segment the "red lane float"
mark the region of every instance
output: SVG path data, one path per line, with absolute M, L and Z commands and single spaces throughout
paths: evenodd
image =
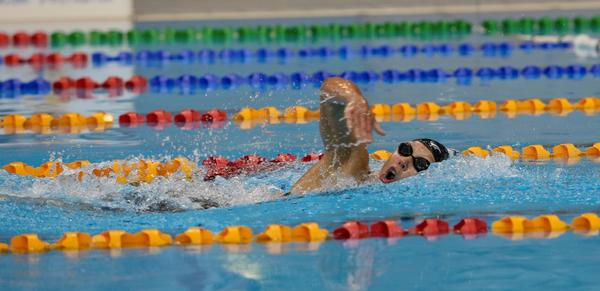
M 125 87 L 126 89 L 136 93 L 140 93 L 145 91 L 147 87 L 147 79 L 142 76 L 136 75 L 135 75 L 125 82 Z
M 49 65 L 55 69 L 59 67 L 64 63 L 69 63 L 78 68 L 85 67 L 88 61 L 88 54 L 81 52 L 76 52 L 70 55 L 64 55 L 55 52 L 46 54 L 42 53 L 35 53 L 29 56 L 30 57 L 25 57 L 15 53 L 8 54 L 4 56 L 4 62 L 7 66 L 11 67 L 29 64 L 34 67 L 38 68 L 45 64 Z
M 32 44 L 36 47 L 47 47 L 48 45 L 48 35 L 44 32 L 36 32 L 31 35 L 30 40 L 31 44 Z
M 201 115 L 201 121 L 206 122 L 217 122 L 226 121 L 227 119 L 227 115 L 225 111 L 217 109 L 212 109 Z
M 80 78 L 75 81 L 75 87 L 76 89 L 90 91 L 100 87 L 100 85 L 92 79 L 89 77 L 82 77 L 84 78 Z
M 0 32 L 0 48 L 4 48 L 8 46 L 10 42 L 10 37 L 5 33 Z
M 89 77 L 80 78 L 75 80 L 67 77 L 62 77 L 52 83 L 53 91 L 62 91 L 72 89 L 87 91 L 92 91 L 99 88 L 103 88 L 109 90 L 117 90 L 125 88 L 131 91 L 139 93 L 145 91 L 147 84 L 146 79 L 140 76 L 134 76 L 126 82 L 122 78 L 115 76 L 111 76 L 101 82 L 97 82 Z M 18 60 L 12 60 L 13 63 Z
M 145 116 L 135 112 L 128 112 L 119 116 L 119 118 L 118 118 L 120 126 L 125 127 L 137 127 L 137 126 L 145 123 Z
M 362 223 L 358 221 L 348 221 L 338 228 L 333 231 L 333 235 L 334 239 L 339 240 L 355 239 L 359 239 L 366 238 L 370 236 L 369 227 L 367 224 Z
M 371 237 L 400 237 L 409 233 L 404 229 L 393 220 L 383 220 L 375 222 L 371 226 Z
M 120 125 L 127 127 L 134 127 L 144 123 L 156 129 L 161 129 L 173 123 L 184 129 L 190 129 L 196 127 L 198 122 L 203 122 L 212 126 L 210 127 L 220 126 L 223 122 L 227 120 L 227 115 L 225 111 L 216 109 L 210 110 L 203 114 L 198 111 L 191 109 L 185 109 L 175 114 L 174 116 L 169 112 L 159 109 L 147 113 L 144 119 L 144 115 L 134 112 L 127 112 L 118 117 Z M 68 82 L 68 80 L 63 80 L 62 84 Z
M 15 32 L 17 33 L 13 34 L 12 41 L 13 45 L 17 47 L 24 47 L 29 45 L 30 43 L 30 38 L 28 34 L 24 32 Z
M 178 124 L 183 124 L 193 122 L 199 122 L 201 119 L 201 115 L 199 111 L 192 109 L 185 109 L 177 113 L 174 117 L 174 122 Z
M 146 116 L 146 121 L 148 125 L 165 124 L 171 123 L 172 119 L 172 117 L 171 113 L 164 110 L 156 110 L 149 112 Z
M 466 235 L 475 235 L 480 234 L 487 233 L 487 224 L 484 220 L 477 218 L 464 218 L 455 225 L 454 224 L 453 231 L 454 233 Z
M 435 236 L 444 235 L 449 233 L 449 227 L 448 222 L 435 218 L 429 218 L 424 220 L 420 223 L 408 229 L 408 233 L 415 234 L 425 236 Z

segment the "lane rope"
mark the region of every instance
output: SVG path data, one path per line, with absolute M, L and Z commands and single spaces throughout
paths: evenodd
M 568 98 L 554 98 L 546 101 L 536 98 L 521 100 L 509 99 L 498 105 L 496 101 L 480 100 L 473 104 L 462 101 L 455 101 L 448 104 L 438 104 L 434 102 L 424 102 L 414 105 L 407 103 L 386 104 L 382 103 L 373 104 L 370 108 L 378 122 L 410 122 L 415 120 L 426 121 L 436 121 L 442 116 L 448 116 L 456 120 L 468 120 L 473 113 L 484 119 L 494 119 L 499 111 L 509 118 L 514 118 L 520 115 L 538 116 L 549 113 L 555 116 L 567 116 L 577 109 L 587 116 L 594 116 L 600 109 L 600 97 L 582 97 L 573 104 Z M 157 130 L 162 130 L 173 125 L 183 130 L 193 130 L 201 127 L 216 128 L 223 127 L 229 119 L 242 129 L 248 129 L 258 126 L 277 124 L 283 122 L 291 124 L 304 124 L 318 120 L 320 116 L 319 109 L 313 110 L 303 106 L 291 106 L 280 110 L 271 106 L 260 108 L 244 107 L 230 118 L 225 110 L 213 109 L 203 112 L 193 109 L 185 109 L 175 113 L 159 109 L 143 114 L 136 112 L 127 112 L 120 115 L 117 120 L 120 128 L 130 128 L 145 125 Z M 116 118 L 111 114 L 104 112 L 97 112 L 88 116 L 73 111 L 56 117 L 46 113 L 37 113 L 27 117 L 20 114 L 13 114 L 7 115 L 0 119 L 0 125 L 4 130 L 4 134 L 24 134 L 30 132 L 36 134 L 76 134 L 87 131 L 92 132 L 103 132 L 107 129 L 112 128 Z
M 520 115 L 526 115 L 537 116 L 549 113 L 555 116 L 569 116 L 574 110 L 578 110 L 591 117 L 600 111 L 600 98 L 591 96 L 582 98 L 573 103 L 568 98 L 554 98 L 546 101 L 536 98 L 522 100 L 508 99 L 499 104 L 495 101 L 480 100 L 473 104 L 462 101 L 455 101 L 448 104 L 440 104 L 433 102 L 424 102 L 414 105 L 407 103 L 385 104 L 381 103 L 373 104 L 370 108 L 378 122 L 385 122 L 437 121 L 442 116 L 448 116 L 456 120 L 468 120 L 472 114 L 476 114 L 483 119 L 493 119 L 499 111 L 509 118 L 514 118 Z M 277 124 L 283 122 L 290 124 L 303 124 L 319 120 L 320 114 L 319 110 L 312 110 L 303 106 L 291 106 L 281 110 L 271 106 L 260 108 L 244 107 L 230 118 L 225 110 L 213 109 L 203 112 L 193 109 L 185 109 L 174 113 L 160 109 L 144 114 L 133 112 L 126 112 L 117 117 L 119 128 L 130 128 L 145 125 L 157 130 L 163 130 L 173 124 L 183 130 L 199 129 L 200 127 L 217 128 L 224 127 L 226 121 L 231 120 L 242 129 L 248 129 L 258 126 Z M 36 134 L 76 134 L 87 131 L 92 132 L 103 132 L 107 129 L 112 128 L 115 121 L 114 115 L 104 112 L 97 112 L 89 116 L 85 116 L 79 113 L 71 112 L 56 117 L 46 113 L 37 113 L 28 117 L 18 114 L 11 114 L 3 117 L 0 121 L 0 125 L 4 130 L 4 134 L 24 134 L 30 132 Z
M 98 89 L 111 90 L 121 90 L 125 89 L 135 92 L 145 92 L 147 86 L 156 93 L 177 91 L 181 94 L 189 94 L 197 91 L 226 90 L 247 86 L 261 90 L 271 90 L 289 88 L 299 90 L 310 84 L 318 87 L 326 78 L 338 76 L 360 84 L 379 83 L 444 83 L 451 79 L 455 79 L 458 85 L 470 85 L 473 79 L 479 79 L 486 82 L 497 80 L 510 81 L 519 79 L 534 80 L 544 77 L 552 80 L 563 79 L 580 80 L 589 75 L 600 78 L 600 64 L 585 66 L 577 64 L 563 66 L 551 65 L 542 67 L 531 65 L 520 68 L 510 66 L 492 67 L 483 67 L 475 69 L 463 67 L 450 71 L 438 68 L 428 69 L 411 69 L 404 71 L 393 69 L 385 70 L 380 72 L 370 71 L 347 71 L 336 74 L 325 71 L 319 71 L 309 74 L 303 72 L 266 74 L 260 72 L 252 73 L 245 77 L 235 73 L 219 76 L 212 74 L 197 76 L 188 74 L 175 77 L 168 77 L 161 75 L 156 75 L 148 78 L 135 75 L 125 82 L 121 77 L 112 76 L 102 81 L 96 81 L 89 77 L 83 77 L 75 80 L 68 77 L 61 77 L 50 85 L 50 81 L 42 78 L 35 79 L 28 82 L 15 78 L 0 82 L 0 96 L 11 98 L 22 95 L 39 95 L 48 94 L 51 89 L 58 94 L 66 90 L 74 90 L 93 91 Z
M 266 244 L 270 253 L 281 253 L 281 248 L 274 248 L 273 244 L 303 243 L 318 244 L 310 250 L 316 250 L 320 242 L 333 239 L 342 241 L 351 240 L 384 238 L 397 240 L 408 235 L 425 237 L 429 242 L 451 234 L 463 236 L 467 240 L 483 237 L 490 232 L 514 241 L 526 238 L 544 239 L 554 239 L 568 231 L 587 236 L 597 236 L 600 229 L 600 217 L 595 213 L 590 212 L 576 216 L 569 225 L 554 214 L 544 214 L 530 219 L 523 216 L 508 216 L 495 221 L 489 228 L 486 219 L 475 217 L 463 218 L 451 227 L 448 221 L 438 218 L 426 218 L 406 230 L 395 219 L 381 220 L 369 224 L 358 221 L 348 221 L 333 230 L 324 229 L 317 222 L 305 222 L 292 227 L 281 224 L 268 224 L 262 232 L 255 235 L 252 228 L 245 226 L 226 226 L 216 235 L 210 230 L 200 227 L 191 227 L 174 237 L 157 229 L 144 229 L 135 233 L 130 233 L 123 230 L 107 230 L 95 235 L 84 232 L 66 232 L 55 243 L 48 243 L 34 233 L 21 234 L 11 237 L 10 244 L 0 243 L 0 253 L 11 252 L 15 254 L 47 252 L 51 250 L 62 251 L 79 251 L 91 249 L 114 249 L 180 246 L 198 246 L 216 244 L 233 245 Z
M 378 57 L 383 58 L 399 56 L 405 58 L 410 58 L 418 56 L 433 57 L 439 56 L 446 57 L 455 55 L 463 57 L 469 57 L 479 52 L 483 57 L 501 57 L 505 58 L 511 56 L 514 50 L 530 53 L 536 51 L 562 51 L 570 49 L 574 46 L 569 42 L 564 41 L 548 42 L 532 42 L 528 41 L 514 44 L 509 42 L 485 42 L 479 45 L 464 43 L 454 45 L 445 43 L 439 44 L 431 43 L 419 45 L 410 44 L 401 46 L 387 45 L 363 45 L 357 48 L 352 48 L 348 46 L 333 47 L 329 46 L 297 48 L 282 47 L 278 48 L 265 47 L 254 49 L 203 49 L 198 51 L 186 50 L 175 52 L 167 50 L 157 50 L 123 51 L 112 54 L 101 52 L 94 52 L 89 54 L 84 52 L 76 52 L 69 55 L 64 55 L 56 52 L 47 54 L 41 53 L 35 53 L 27 57 L 14 53 L 0 56 L 0 63 L 10 68 L 28 65 L 38 70 L 45 69 L 55 70 L 62 69 L 63 63 L 69 63 L 76 69 L 87 67 L 90 62 L 95 67 L 101 67 L 111 63 L 117 63 L 121 65 L 131 65 L 162 68 L 164 64 L 170 63 L 181 64 L 211 64 L 217 62 L 245 64 L 251 62 L 263 63 L 271 60 L 284 61 L 294 58 L 299 59 L 317 58 L 321 60 L 331 58 L 346 60 L 353 59 L 357 57 L 364 58 Z

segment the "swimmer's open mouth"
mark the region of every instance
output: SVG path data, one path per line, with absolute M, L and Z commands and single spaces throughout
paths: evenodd
M 386 172 L 386 173 L 380 175 L 380 180 L 384 183 L 389 183 L 393 182 L 396 177 L 396 171 L 395 167 L 390 167 Z

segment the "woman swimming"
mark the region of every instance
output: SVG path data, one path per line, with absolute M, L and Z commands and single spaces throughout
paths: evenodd
M 302 194 L 310 192 L 323 191 L 334 187 L 342 181 L 349 178 L 358 183 L 362 183 L 378 179 L 384 183 L 390 183 L 416 174 L 427 169 L 432 162 L 440 162 L 448 158 L 449 154 L 445 146 L 438 142 L 430 139 L 418 139 L 400 143 L 397 149 L 389 159 L 376 174 L 371 173 L 368 165 L 369 157 L 366 145 L 372 141 L 372 130 L 381 135 L 386 134 L 375 120 L 367 101 L 357 86 L 351 81 L 337 77 L 325 79 L 321 87 L 320 102 L 320 132 L 324 143 L 325 151 L 322 159 L 310 168 L 292 187 L 290 194 Z

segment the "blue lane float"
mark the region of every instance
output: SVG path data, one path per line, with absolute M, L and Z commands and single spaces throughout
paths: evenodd
M 470 68 L 460 67 L 453 70 L 446 70 L 439 68 L 425 69 L 415 68 L 404 71 L 400 70 L 390 69 L 378 72 L 370 70 L 362 71 L 347 71 L 335 73 L 321 70 L 311 73 L 300 72 L 267 74 L 262 72 L 257 72 L 244 76 L 235 73 L 219 76 L 212 74 L 197 76 L 188 74 L 172 77 L 157 75 L 148 78 L 149 89 L 153 92 L 170 92 L 178 90 L 183 93 L 190 93 L 200 90 L 225 90 L 245 86 L 250 86 L 257 89 L 271 89 L 288 88 L 299 89 L 307 85 L 319 86 L 326 78 L 338 76 L 363 84 L 369 84 L 380 82 L 393 84 L 406 83 L 444 83 L 453 78 L 460 85 L 469 85 L 476 79 L 485 82 L 497 80 L 508 81 L 520 79 L 531 80 L 545 78 L 554 80 L 559 79 L 579 80 L 589 75 L 597 78 L 600 77 L 600 64 L 585 66 L 577 64 L 565 65 L 567 66 L 549 65 L 544 67 L 532 65 L 518 68 L 511 66 Z M 43 79 L 37 79 L 26 82 L 16 79 L 0 80 L 0 96 L 7 98 L 13 98 L 20 95 L 37 95 L 46 94 L 51 91 L 50 81 Z M 96 90 L 95 86 L 89 90 Z
M 51 92 L 51 86 L 50 82 L 44 79 L 40 78 L 29 81 L 24 81 L 14 78 L 3 81 L 0 81 L 0 97 L 10 99 L 18 97 L 24 95 L 42 95 L 47 94 Z
M 351 48 L 347 46 L 333 47 L 282 48 L 232 49 L 228 48 L 219 50 L 211 49 L 204 49 L 197 51 L 187 50 L 176 52 L 172 52 L 164 50 L 143 50 L 135 52 L 121 52 L 113 55 L 102 52 L 95 52 L 90 56 L 94 66 L 102 66 L 108 63 L 116 63 L 127 65 L 134 62 L 149 66 L 168 62 L 193 63 L 233 62 L 244 63 L 252 60 L 258 62 L 266 62 L 270 60 L 277 60 L 282 61 L 293 58 L 332 58 L 347 59 L 355 57 L 367 58 L 372 57 L 392 57 L 397 56 L 408 58 L 419 56 L 429 57 L 442 56 L 451 56 L 455 55 L 465 57 L 471 56 L 477 52 L 486 57 L 509 57 L 515 49 L 525 52 L 556 50 L 566 50 L 571 48 L 572 44 L 568 42 L 544 43 L 523 42 L 516 44 L 508 42 L 486 42 L 480 45 L 465 43 L 455 45 L 451 44 L 431 44 L 415 45 L 409 44 L 400 46 L 382 45 L 364 45 L 357 48 Z
M 186 93 L 197 89 L 202 90 L 234 89 L 243 86 L 247 86 L 257 89 L 273 90 L 283 88 L 299 89 L 309 85 L 318 86 L 329 77 L 338 76 L 360 84 L 386 83 L 391 84 L 414 83 L 444 83 L 453 78 L 460 85 L 470 85 L 474 79 L 484 82 L 495 81 L 508 81 L 520 79 L 533 80 L 542 78 L 579 80 L 587 76 L 600 77 L 600 64 L 587 67 L 577 64 L 564 66 L 549 65 L 544 67 L 532 65 L 523 67 L 517 67 L 509 66 L 472 68 L 462 67 L 451 70 L 445 70 L 440 68 L 399 70 L 391 69 L 378 72 L 370 70 L 362 71 L 345 71 L 335 73 L 321 70 L 311 73 L 301 72 L 268 74 L 261 72 L 257 72 L 244 76 L 234 73 L 221 76 L 210 74 L 197 77 L 185 75 L 177 77 L 154 76 L 150 80 L 150 90 L 154 92 L 172 92 L 178 90 Z

